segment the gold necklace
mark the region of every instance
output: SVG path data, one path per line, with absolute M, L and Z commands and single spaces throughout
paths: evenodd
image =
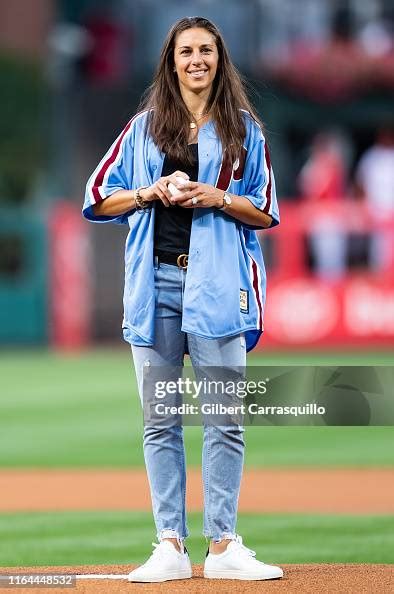
M 209 114 L 209 112 L 206 113 L 202 112 L 189 112 L 194 116 L 198 115 L 202 116 L 199 118 L 195 118 L 194 121 L 190 122 L 189 126 L 190 126 L 191 129 L 193 129 L 197 128 L 197 123 Z

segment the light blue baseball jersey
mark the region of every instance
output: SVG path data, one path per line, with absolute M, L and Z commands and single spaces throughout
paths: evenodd
M 251 350 L 256 344 L 262 332 L 266 289 L 266 276 L 263 258 L 255 227 L 244 224 L 217 208 L 194 208 L 190 242 L 189 259 L 184 292 L 182 326 L 184 332 L 212 339 L 245 333 L 247 350 Z M 145 129 L 148 112 L 144 110 L 131 119 L 100 162 L 87 183 L 83 214 L 89 221 L 124 223 L 130 225 L 125 247 L 125 271 L 123 332 L 125 340 L 132 345 L 154 345 L 155 321 L 154 259 L 153 254 L 155 209 L 133 210 L 121 216 L 94 216 L 92 205 L 120 190 L 150 186 L 160 177 L 165 155 L 157 147 Z M 280 222 L 274 180 L 268 149 L 261 129 L 247 112 L 243 111 L 246 130 L 242 155 L 233 165 L 223 158 L 221 144 L 212 121 L 201 127 L 198 134 L 199 181 L 213 185 L 230 193 L 243 196 L 272 217 L 272 227 Z

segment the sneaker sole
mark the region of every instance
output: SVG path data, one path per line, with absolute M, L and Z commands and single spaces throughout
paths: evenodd
M 183 571 L 171 572 L 164 574 L 142 578 L 128 578 L 129 583 L 130 582 L 153 583 L 168 581 L 173 580 L 178 580 L 192 578 L 192 571 L 186 570 L 188 571 Z
M 278 573 L 277 575 L 263 576 L 260 574 L 256 574 L 254 575 L 247 572 L 243 572 L 230 570 L 204 570 L 204 578 L 213 579 L 231 579 L 248 581 L 253 581 L 275 579 L 279 579 L 283 577 L 283 572 Z

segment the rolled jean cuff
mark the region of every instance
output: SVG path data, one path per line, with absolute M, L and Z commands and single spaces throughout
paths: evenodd
M 170 529 L 164 529 L 157 533 L 157 537 L 159 542 L 166 538 L 173 538 L 177 539 L 177 540 L 180 545 L 182 540 L 183 541 L 185 537 L 181 537 L 177 531 Z
M 216 543 L 218 543 L 222 541 L 223 540 L 236 540 L 237 536 L 235 533 L 227 532 L 223 532 L 219 538 L 212 537 L 212 540 Z

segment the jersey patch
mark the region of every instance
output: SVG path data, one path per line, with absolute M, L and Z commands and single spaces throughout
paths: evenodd
M 240 289 L 240 311 L 243 313 L 249 313 L 249 291 L 244 289 Z

